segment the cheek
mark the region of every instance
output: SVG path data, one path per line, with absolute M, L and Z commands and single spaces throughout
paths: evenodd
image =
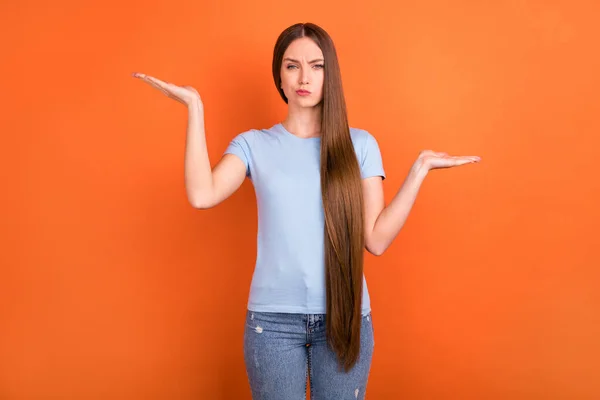
M 290 83 L 288 78 L 287 80 L 285 77 L 282 77 L 281 84 L 282 88 L 286 90 L 290 87 Z
M 321 95 L 323 94 L 324 88 L 324 81 L 322 77 L 319 83 L 319 90 Z

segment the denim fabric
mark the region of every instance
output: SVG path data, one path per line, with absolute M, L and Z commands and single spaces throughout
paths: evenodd
M 354 367 L 348 372 L 339 369 L 336 355 L 327 345 L 325 333 L 325 314 L 310 314 L 259 312 L 247 310 L 244 337 L 244 358 L 253 400 L 295 400 L 306 399 L 307 384 L 307 375 L 310 380 L 310 400 L 349 400 L 364 399 L 374 347 L 374 334 L 371 311 L 362 316 L 361 335 L 361 348 L 359 358 Z

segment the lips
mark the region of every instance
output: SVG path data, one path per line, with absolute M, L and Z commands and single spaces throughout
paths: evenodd
M 312 92 L 305 90 L 297 90 L 296 93 L 300 95 L 308 95 Z

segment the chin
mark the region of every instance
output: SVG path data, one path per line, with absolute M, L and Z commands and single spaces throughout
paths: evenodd
M 295 103 L 300 107 L 305 108 L 312 108 L 321 105 L 322 102 L 320 101 L 316 102 L 312 99 L 306 99 L 305 101 L 301 100 Z

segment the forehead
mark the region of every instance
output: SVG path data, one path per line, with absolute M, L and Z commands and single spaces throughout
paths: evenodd
M 309 61 L 318 58 L 323 58 L 323 54 L 321 50 L 317 44 L 311 39 L 307 37 L 304 37 L 296 39 L 290 43 L 284 54 L 284 58 L 287 57 L 292 58 L 298 60 L 304 60 Z

